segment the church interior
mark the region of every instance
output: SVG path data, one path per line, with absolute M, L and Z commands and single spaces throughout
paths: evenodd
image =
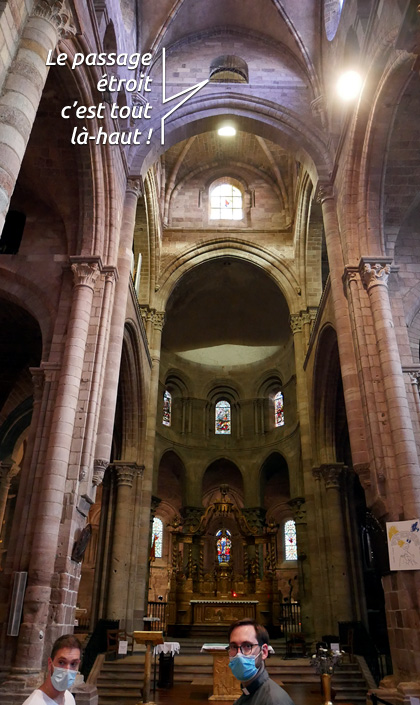
M 157 613 L 169 638 L 223 641 L 230 623 L 244 616 L 254 617 L 279 641 L 298 633 L 307 650 L 330 634 L 367 660 L 375 653 L 377 693 L 394 705 L 420 697 L 420 288 L 420 9 L 415 0 L 137 0 L 0 0 L 0 587 L 0 695 L 3 705 L 20 705 L 40 679 L 55 638 L 74 629 L 88 639 L 107 619 L 131 634 Z M 388 539 L 401 530 L 397 565 L 389 562 Z M 95 704 L 96 688 L 87 689 L 76 702 Z

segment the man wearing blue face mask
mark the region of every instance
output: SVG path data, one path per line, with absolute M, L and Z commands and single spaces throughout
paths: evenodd
M 277 684 L 269 678 L 264 662 L 268 655 L 269 636 L 265 628 L 251 619 L 243 619 L 231 625 L 228 636 L 229 640 L 228 652 L 230 661 L 229 666 L 234 676 L 240 681 L 243 693 L 233 705 L 294 705 L 287 693 Z
M 54 644 L 52 649 L 51 656 L 48 660 L 48 674 L 43 684 L 36 690 L 24 701 L 23 705 L 71 705 L 75 705 L 75 699 L 68 689 L 74 684 L 80 663 L 81 653 L 81 645 L 78 639 L 72 633 L 58 638 Z

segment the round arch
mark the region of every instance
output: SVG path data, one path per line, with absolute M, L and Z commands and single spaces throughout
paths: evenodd
M 193 246 L 171 261 L 161 273 L 157 297 L 159 309 L 164 310 L 171 294 L 183 275 L 195 267 L 214 259 L 229 257 L 243 260 L 263 270 L 276 284 L 284 296 L 289 307 L 291 313 L 299 310 L 299 285 L 296 277 L 287 265 L 278 258 L 273 257 L 270 252 L 259 246 L 240 240 L 226 237 L 222 239 L 215 239 L 198 246 Z
M 326 324 L 320 333 L 315 356 L 313 392 L 312 406 L 314 418 L 313 424 L 316 455 L 318 463 L 336 462 L 335 448 L 335 411 L 338 385 L 341 377 L 337 337 L 335 329 L 330 324 Z

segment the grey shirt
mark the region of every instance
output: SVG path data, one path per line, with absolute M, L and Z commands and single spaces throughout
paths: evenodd
M 290 697 L 279 685 L 269 678 L 268 672 L 264 669 L 247 687 L 242 686 L 244 693 L 235 701 L 234 705 L 295 705 Z

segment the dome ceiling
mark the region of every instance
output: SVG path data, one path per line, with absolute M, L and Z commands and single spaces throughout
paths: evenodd
M 188 360 L 199 363 L 232 365 L 243 364 L 266 358 L 287 343 L 290 336 L 289 311 L 285 298 L 274 282 L 256 266 L 233 258 L 221 258 L 197 267 L 183 277 L 169 299 L 166 311 L 166 321 L 163 331 L 162 345 L 167 351 L 179 354 Z

